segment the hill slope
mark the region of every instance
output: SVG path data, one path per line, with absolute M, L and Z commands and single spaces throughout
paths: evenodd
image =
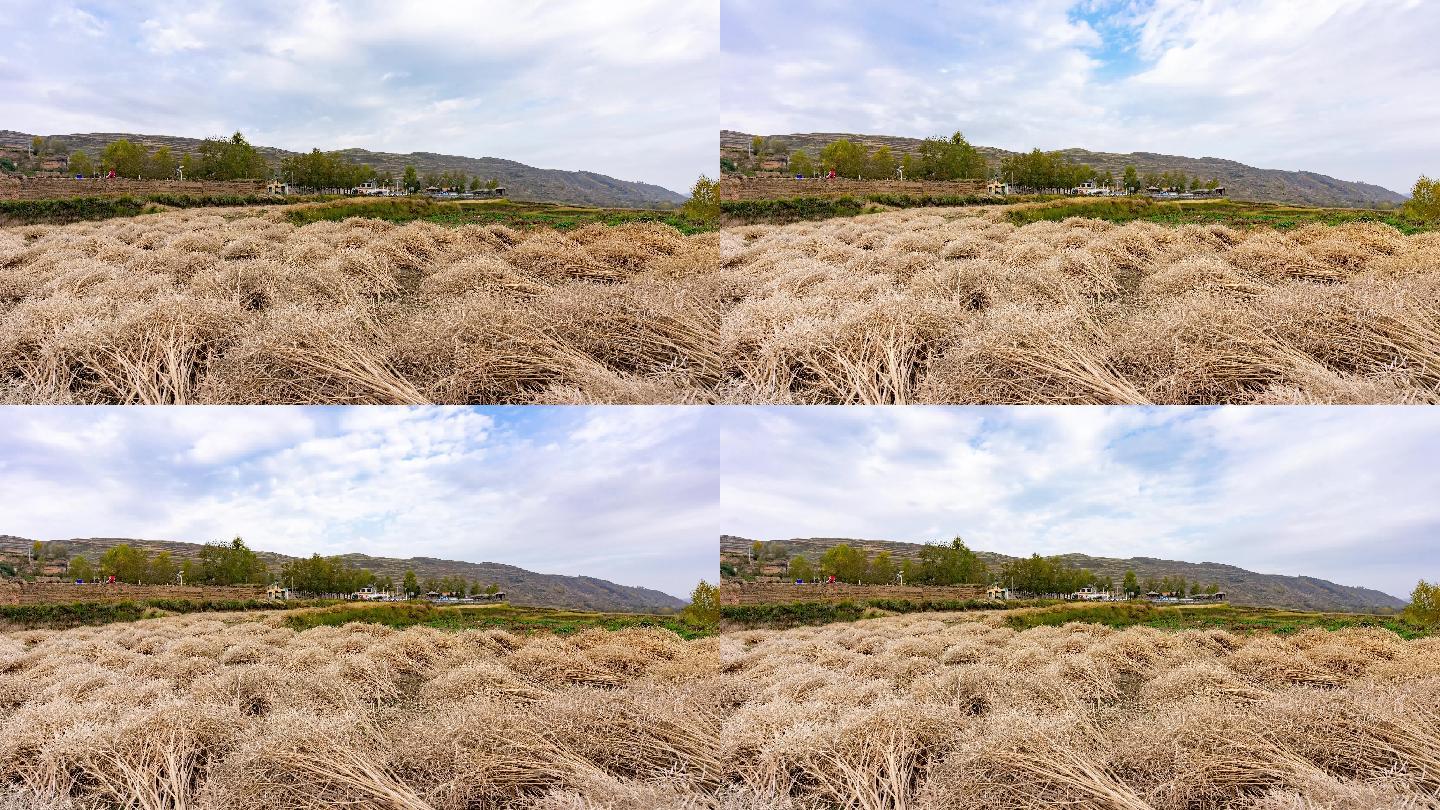
M 595 206 L 644 208 L 672 206 L 684 202 L 684 196 L 668 189 L 647 183 L 621 180 L 592 172 L 543 169 L 504 159 L 488 157 L 476 158 L 424 152 L 400 154 L 353 148 L 339 151 L 352 160 L 401 175 L 407 165 L 414 165 L 419 174 L 462 171 L 469 175 L 499 179 L 513 199 Z M 167 145 L 174 153 L 195 152 L 201 143 L 199 139 L 161 135 L 141 135 L 125 133 L 84 133 L 48 136 L 64 147 L 66 154 L 80 148 L 95 157 L 111 142 L 123 138 L 144 144 L 151 150 Z M 32 135 L 0 129 L 0 148 L 26 148 L 31 141 Z M 273 164 L 296 153 L 281 149 L 256 145 L 257 149 Z
M 1111 576 L 1119 583 L 1126 570 L 1133 570 L 1140 580 L 1178 574 L 1191 582 L 1218 583 L 1234 604 L 1307 610 L 1368 612 L 1383 609 L 1404 607 L 1405 602 L 1388 594 L 1368 588 L 1341 585 L 1313 577 L 1261 574 L 1230 565 L 1208 562 L 1195 563 L 1143 557 L 1125 559 L 1098 557 L 1081 554 L 1059 555 L 1071 565 L 1088 569 L 1101 576 Z M 870 555 L 887 550 L 896 560 L 919 555 L 921 544 L 903 542 L 836 538 L 798 538 L 779 541 L 793 554 L 802 554 L 814 562 L 830 547 L 843 543 L 864 548 Z M 721 560 L 743 559 L 752 540 L 728 535 L 721 535 Z M 1017 558 L 993 552 L 977 551 L 977 555 L 993 570 Z
M 1342 207 L 1371 207 L 1382 204 L 1404 202 L 1404 196 L 1388 189 L 1368 183 L 1340 180 L 1319 173 L 1256 168 L 1234 161 L 1210 157 L 1196 158 L 1141 152 L 1124 154 L 1099 152 L 1074 148 L 1061 150 L 1071 161 L 1087 164 L 1102 172 L 1107 169 L 1120 176 L 1127 165 L 1134 165 L 1139 173 L 1177 171 L 1207 179 L 1218 177 L 1232 198 L 1236 199 Z M 897 155 L 918 151 L 922 140 L 905 137 L 835 133 L 808 133 L 770 136 L 772 143 L 783 146 L 786 154 L 800 148 L 816 157 L 823 146 L 842 138 L 863 142 L 872 150 L 884 145 Z M 744 156 L 752 135 L 730 130 L 721 130 L 721 157 Z M 992 147 L 976 146 L 993 168 L 1001 159 L 1016 153 Z
M 403 559 L 354 554 L 340 555 L 352 565 L 370 570 L 378 576 L 390 575 L 399 581 L 407 569 L 414 570 L 418 578 L 456 576 L 500 585 L 512 603 L 588 610 L 626 612 L 657 612 L 684 607 L 685 602 L 662 592 L 647 588 L 621 585 L 594 577 L 542 574 L 506 564 L 487 562 L 478 563 L 423 557 Z M 178 560 L 196 557 L 203 546 L 195 543 L 119 538 L 78 538 L 61 541 L 71 556 L 83 554 L 94 563 L 107 548 L 123 543 L 143 548 L 152 554 L 167 550 Z M 24 557 L 32 540 L 0 534 L 0 554 Z M 273 571 L 297 558 L 282 554 L 256 550 L 257 554 Z

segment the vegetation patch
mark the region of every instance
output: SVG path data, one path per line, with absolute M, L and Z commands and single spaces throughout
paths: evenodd
M 300 630 L 323 626 L 338 626 L 353 622 L 372 623 L 397 628 L 423 626 L 452 630 L 495 628 L 518 634 L 551 633 L 564 636 L 590 629 L 615 631 L 632 628 L 654 628 L 667 630 L 687 639 L 699 638 L 712 634 L 710 629 L 699 627 L 678 615 L 603 613 L 552 608 L 509 605 L 434 605 L 429 603 L 405 602 L 406 603 L 350 604 L 319 610 L 304 610 L 287 615 L 284 620 L 287 626 Z
M 1220 224 L 1234 228 L 1270 228 L 1282 231 L 1292 230 L 1308 224 L 1335 225 L 1350 223 L 1384 223 L 1408 235 L 1428 231 L 1437 227 L 1414 218 L 1404 212 L 1346 208 L 1321 208 L 1223 199 L 1191 201 L 1177 200 L 1158 200 L 1148 197 L 1089 198 L 1068 198 L 1044 205 L 1018 207 L 1006 211 L 1007 219 L 1017 225 L 1046 221 L 1058 221 L 1073 217 L 1093 218 L 1117 223 L 1143 221 L 1175 226 L 1190 224 Z
M 323 205 L 296 208 L 286 211 L 285 218 L 297 225 L 359 217 L 400 223 L 421 220 L 449 226 L 474 225 L 500 225 L 523 230 L 546 229 L 569 231 L 593 224 L 613 226 L 631 223 L 657 223 L 667 225 L 685 234 L 701 233 L 713 230 L 715 225 L 697 222 L 681 212 L 634 209 L 592 208 L 557 204 L 508 200 L 457 201 L 401 197 L 397 198 L 360 199 L 350 198 Z
M 941 600 L 872 599 L 829 603 L 809 602 L 756 604 L 752 605 L 724 605 L 720 607 L 722 621 L 738 626 L 752 628 L 781 628 L 855 621 L 866 617 L 868 612 L 879 611 L 892 614 L 931 612 L 956 612 L 1005 610 L 1023 607 L 1041 607 L 1056 604 L 1055 600 L 1013 600 L 1006 602 L 990 600 Z
M 1115 628 L 1142 626 L 1168 630 L 1219 629 L 1241 634 L 1267 633 L 1290 635 L 1312 629 L 1332 631 L 1348 628 L 1374 628 L 1386 630 L 1408 639 L 1425 637 L 1434 632 L 1401 616 L 1343 613 L 1313 612 L 1231 605 L 1158 605 L 1150 603 L 1099 603 L 1095 604 L 1064 604 L 1041 610 L 1014 612 L 1003 617 L 1007 626 L 1020 630 L 1038 627 L 1058 626 L 1073 622 L 1095 623 Z
M 135 621 L 167 614 L 244 611 L 260 611 L 292 609 L 298 606 L 334 604 L 326 601 L 303 602 L 267 600 L 152 599 L 109 602 L 86 602 L 0 606 L 0 624 L 31 628 L 64 628 Z
M 136 216 L 147 213 L 157 213 L 168 208 L 230 207 L 301 204 L 336 198 L 318 196 L 281 198 L 273 195 L 199 194 L 147 194 L 141 195 L 78 197 L 38 200 L 0 200 L 0 223 L 13 224 L 67 223 Z

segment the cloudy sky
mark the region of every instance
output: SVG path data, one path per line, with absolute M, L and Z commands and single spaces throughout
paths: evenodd
M 1440 70 L 1440 3 L 1417 0 L 1007 0 L 898 0 L 881 4 L 853 0 L 721 0 L 722 57 L 727 78 L 721 101 L 723 126 L 759 134 L 837 131 L 922 137 L 962 130 L 973 143 L 1012 149 L 1080 147 L 1115 152 L 1143 151 L 1228 158 L 1265 168 L 1300 169 L 1375 183 L 1406 194 L 1419 174 L 1438 174 L 1436 133 L 1440 131 L 1440 93 L 1431 92 Z
M 704 410 L 691 408 L 284 408 L 30 407 L 0 408 L 0 532 L 40 540 L 103 536 L 205 542 L 241 535 L 255 548 L 295 555 L 355 552 L 404 558 L 419 556 L 506 563 L 545 573 L 593 576 L 686 597 L 700 578 L 714 579 L 717 554 L 717 448 Z
M 101 131 L 203 137 L 243 130 L 254 143 L 297 150 L 357 147 L 405 153 L 419 151 L 506 158 L 545 168 L 583 169 L 686 191 L 703 170 L 713 174 L 718 100 L 718 0 L 525 1 L 445 2 L 378 0 L 283 2 L 279 0 L 6 0 L 0 7 L 11 28 L 0 51 L 0 128 L 47 134 Z
M 975 548 L 1015 555 L 1075 552 L 1118 557 L 1140 556 L 1226 563 L 1266 573 L 1311 575 L 1344 584 L 1375 588 L 1405 598 L 1419 578 L 1440 579 L 1440 410 L 1432 407 L 1168 408 L 1019 407 L 791 408 L 723 409 L 722 418 L 721 520 L 725 532 L 755 539 L 825 536 L 924 542 L 961 535 Z

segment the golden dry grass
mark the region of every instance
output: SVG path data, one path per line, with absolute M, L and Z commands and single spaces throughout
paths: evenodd
M 426 222 L 396 223 L 358 219 L 294 227 L 274 213 L 189 211 L 90 223 L 0 228 L 0 403 L 620 403 L 693 402 L 710 397 L 721 374 L 714 336 L 719 326 L 714 273 L 719 249 L 715 234 L 687 237 L 663 225 L 588 226 L 566 234 L 548 230 L 517 232 L 500 225 L 450 228 Z
M 1232 635 L 1222 630 L 1181 632 L 1075 624 L 1016 632 L 993 617 L 978 621 L 965 614 L 913 615 L 784 631 L 743 631 L 721 636 L 721 664 L 736 699 L 720 733 L 726 785 L 776 797 L 777 806 L 863 810 L 1031 810 L 1060 807 L 1144 810 L 1407 808 L 1435 807 L 1440 788 L 1440 639 L 1408 641 L 1381 630 L 1306 631 L 1292 637 Z
M 1015 227 L 999 211 L 915 210 L 781 226 L 745 226 L 722 230 L 720 246 L 725 283 L 720 345 L 726 375 L 721 399 L 739 403 L 1373 403 L 1440 402 L 1440 233 L 1406 236 L 1384 224 L 1309 225 L 1288 233 L 1267 229 L 1239 231 L 1220 225 L 1117 224 L 1080 218 Z
M 689 642 L 659 630 L 587 631 L 568 637 L 517 637 L 498 630 L 453 632 L 356 624 L 294 632 L 272 617 L 260 622 L 240 614 L 177 617 L 64 631 L 11 632 L 0 637 L 0 808 L 136 808 L 140 810 L 387 808 L 394 810 L 677 808 L 708 807 L 720 777 L 715 741 L 725 694 L 716 687 L 717 656 L 715 640 Z

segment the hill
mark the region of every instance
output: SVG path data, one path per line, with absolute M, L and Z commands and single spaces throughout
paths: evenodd
M 683 608 L 686 602 L 662 592 L 647 588 L 621 585 L 594 577 L 542 574 L 506 564 L 487 562 L 478 563 L 423 557 L 403 559 L 354 554 L 339 555 L 352 565 L 370 570 L 378 576 L 389 575 L 400 581 L 407 569 L 414 570 L 419 579 L 459 576 L 484 583 L 498 583 L 514 604 L 614 612 L 658 612 Z M 203 546 L 195 543 L 121 538 L 76 538 L 52 542 L 63 544 L 70 555 L 84 555 L 94 563 L 107 548 L 123 543 L 142 548 L 153 554 L 168 550 L 177 561 L 196 557 Z M 0 557 L 24 557 L 33 540 L 0 534 Z M 274 571 L 297 558 L 279 553 L 256 550 L 257 555 Z
M 1074 553 L 1060 555 L 1067 563 L 1121 581 L 1126 570 L 1133 570 L 1140 580 L 1178 575 L 1191 582 L 1218 583 L 1233 604 L 1318 611 L 1368 612 L 1405 607 L 1404 601 L 1388 594 L 1368 588 L 1341 585 L 1314 577 L 1261 574 L 1230 565 L 1210 562 L 1195 563 L 1146 557 L 1124 559 L 1100 557 Z M 813 563 L 831 546 L 845 543 L 865 549 L 871 555 L 887 550 L 897 560 L 917 556 L 922 544 L 890 541 L 831 538 L 797 538 L 780 541 L 790 554 L 803 554 Z M 744 559 L 751 540 L 729 535 L 721 535 L 721 560 L 732 562 Z M 1017 558 L 1002 554 L 977 550 L 977 555 L 993 570 Z
M 1195 158 L 1144 152 L 1120 154 L 1073 148 L 1061 150 L 1071 161 L 1087 164 L 1102 172 L 1108 169 L 1119 176 L 1127 165 L 1134 165 L 1139 173 L 1177 171 L 1206 179 L 1219 178 L 1230 196 L 1235 199 L 1335 207 L 1373 207 L 1404 202 L 1406 196 L 1376 185 L 1354 181 L 1345 181 L 1313 172 L 1264 169 L 1225 159 L 1210 157 Z M 769 136 L 776 152 L 790 153 L 799 148 L 816 157 L 825 145 L 842 138 L 862 142 L 872 150 L 884 145 L 897 155 L 917 152 L 922 140 L 893 136 L 834 133 L 807 133 Z M 720 143 L 721 157 L 744 156 L 753 135 L 722 129 Z M 1014 152 L 993 147 L 976 146 L 992 167 Z
M 370 165 L 380 172 L 389 171 L 400 176 L 407 165 L 414 165 L 419 174 L 461 171 L 469 175 L 498 179 L 513 199 L 604 207 L 650 208 L 673 206 L 685 202 L 686 196 L 653 184 L 621 180 L 594 172 L 541 169 L 514 161 L 490 157 L 476 158 L 425 152 L 402 154 L 351 148 L 338 151 L 353 161 Z M 151 150 L 167 145 L 176 154 L 197 151 L 200 139 L 173 136 L 120 133 L 83 133 L 50 136 L 57 152 L 62 150 L 67 154 L 79 148 L 96 158 L 107 144 L 122 138 L 141 143 Z M 33 135 L 0 129 L 0 149 L 25 149 Z M 277 148 L 256 145 L 257 150 L 273 164 L 296 153 Z

